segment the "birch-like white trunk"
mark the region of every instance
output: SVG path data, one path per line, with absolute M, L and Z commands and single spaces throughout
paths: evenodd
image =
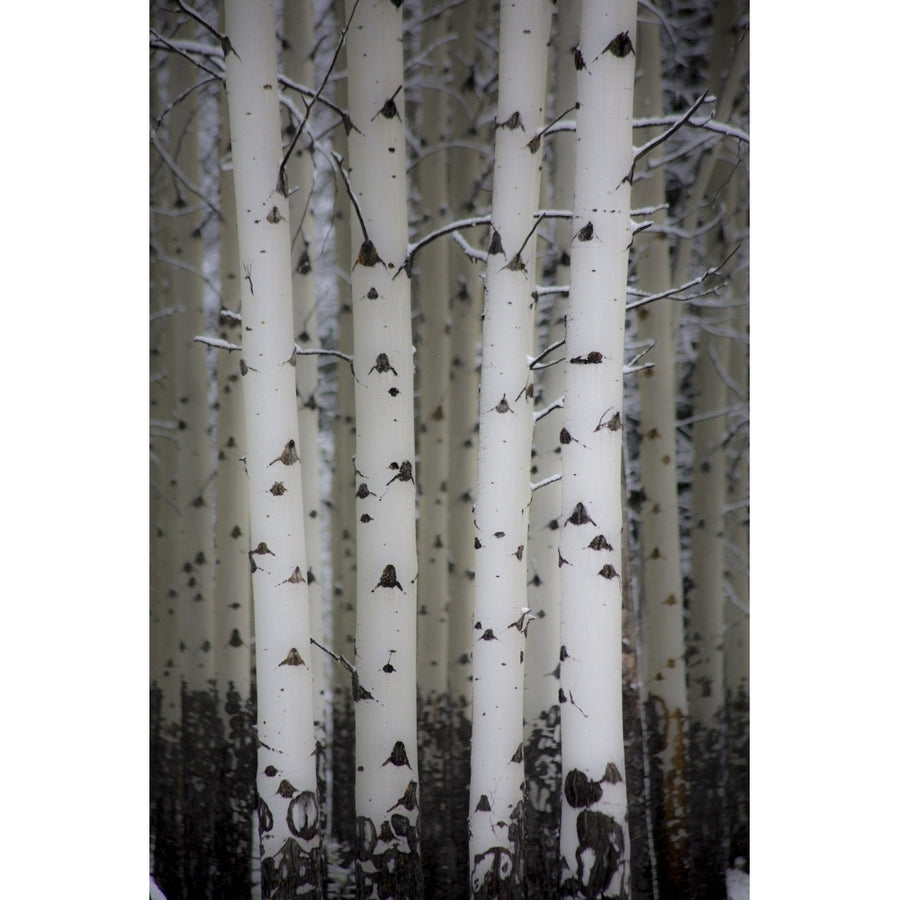
M 688 884 L 687 821 L 688 774 L 687 769 L 688 705 L 684 629 L 684 615 L 677 487 L 675 413 L 675 363 L 671 300 L 663 299 L 636 310 L 639 344 L 653 345 L 645 359 L 655 365 L 638 373 L 640 408 L 641 526 L 640 545 L 641 557 L 640 578 L 647 716 L 650 730 L 647 743 L 650 751 L 652 819 L 663 891 L 685 892 Z M 651 21 L 638 25 L 638 51 L 641 74 L 636 86 L 635 108 L 637 116 L 654 117 L 663 114 L 659 22 Z M 669 247 L 666 235 L 660 231 L 635 237 L 637 287 L 650 293 L 663 293 L 671 287 Z M 641 172 L 633 192 L 634 208 L 662 207 L 665 201 L 665 171 L 661 164 L 662 147 L 648 156 L 654 168 Z M 652 215 L 658 226 L 666 220 L 664 209 Z M 641 131 L 641 141 L 649 140 L 655 133 Z
M 356 551 L 355 477 L 353 461 L 355 453 L 354 376 L 348 363 L 342 359 L 338 364 L 337 406 L 333 424 L 334 449 L 331 498 L 332 623 L 333 651 L 348 660 L 353 660 L 356 623 Z M 332 669 L 333 702 L 332 711 L 332 769 L 333 787 L 330 830 L 340 841 L 351 842 L 355 834 L 354 702 L 350 674 L 343 666 L 335 665 Z M 353 326 L 350 275 L 352 261 L 350 229 L 353 213 L 350 201 L 341 179 L 337 175 L 334 184 L 334 235 L 337 289 L 338 352 L 353 357 Z M 347 135 L 343 127 L 334 131 L 333 148 L 341 158 L 347 158 Z M 344 110 L 347 104 L 347 79 L 339 79 L 335 86 L 335 102 Z M 342 24 L 345 19 L 343 2 L 337 1 L 334 20 Z M 346 69 L 346 52 L 344 47 L 338 56 L 337 68 Z
M 448 815 L 454 851 L 450 876 L 449 900 L 464 900 L 468 895 L 468 796 L 470 763 L 472 670 L 472 637 L 475 555 L 472 530 L 472 513 L 477 475 L 478 367 L 483 291 L 480 266 L 468 258 L 459 247 L 452 247 L 448 260 L 454 290 L 449 304 L 452 318 L 449 388 L 449 442 L 451 463 L 448 474 L 449 614 L 448 633 L 448 671 L 451 712 L 451 733 L 448 750 L 448 789 L 451 805 Z M 451 30 L 458 36 L 451 57 L 454 85 L 461 86 L 461 103 L 450 103 L 453 135 L 471 135 L 480 98 L 475 92 L 476 40 L 478 2 L 468 0 L 451 11 Z M 482 161 L 478 153 L 470 148 L 449 150 L 449 203 L 453 219 L 461 219 L 476 212 L 468 201 Z
M 216 818 L 216 869 L 213 892 L 220 896 L 250 896 L 252 819 L 255 788 L 255 748 L 249 726 L 256 720 L 251 701 L 252 631 L 251 587 L 247 553 L 251 550 L 247 474 L 242 459 L 246 451 L 245 415 L 239 352 L 220 352 L 217 359 L 217 424 L 216 521 L 215 668 L 220 717 L 223 725 Z M 232 170 L 224 165 L 220 172 L 220 255 L 221 303 L 218 337 L 232 344 L 241 345 L 240 306 L 241 275 Z M 223 91 L 220 98 L 222 113 L 221 158 L 229 154 L 227 99 Z
M 533 350 L 535 314 L 533 293 L 536 267 L 534 215 L 539 199 L 541 154 L 528 146 L 542 127 L 551 7 L 545 0 L 522 3 L 503 0 L 500 15 L 499 93 L 494 150 L 492 225 L 487 267 L 481 387 L 479 405 L 479 450 L 474 542 L 476 547 L 473 643 L 473 723 L 469 806 L 470 838 L 470 891 L 474 897 L 516 896 L 524 890 L 524 831 L 523 700 L 525 639 L 527 614 L 527 541 L 533 420 L 533 377 L 527 361 Z
M 450 336 L 449 319 L 450 288 L 448 264 L 449 242 L 442 238 L 424 249 L 418 259 L 417 286 L 419 313 L 417 354 L 418 364 L 418 475 L 420 500 L 418 527 L 419 577 L 417 631 L 417 671 L 422 820 L 421 827 L 424 889 L 426 896 L 444 896 L 449 889 L 452 845 L 447 814 L 449 802 L 446 777 L 449 713 L 448 690 L 448 626 L 449 622 L 448 549 L 448 399 Z M 439 1 L 426 2 L 425 11 L 432 14 L 423 27 L 422 46 L 430 49 L 428 85 L 423 87 L 420 133 L 424 155 L 417 165 L 423 233 L 444 223 L 447 217 L 448 175 L 446 151 L 435 152 L 436 145 L 448 138 L 446 91 L 448 12 L 438 16 Z
M 321 843 L 315 765 L 307 571 L 294 371 L 290 363 L 293 353 L 289 204 L 279 181 L 281 150 L 276 59 L 274 3 L 267 0 L 251 5 L 237 0 L 226 0 L 226 14 L 231 48 L 225 57 L 242 280 L 242 381 L 245 403 L 250 512 L 250 565 L 254 596 L 258 703 L 257 740 L 257 789 L 263 899 L 321 895 Z
M 174 211 L 170 232 L 171 269 L 169 279 L 176 311 L 173 317 L 174 335 L 173 377 L 176 391 L 174 413 L 178 425 L 175 469 L 178 518 L 177 545 L 180 576 L 178 588 L 182 617 L 183 674 L 182 727 L 185 772 L 184 853 L 187 890 L 192 893 L 205 892 L 209 880 L 213 835 L 212 820 L 217 741 L 215 737 L 216 707 L 212 688 L 214 676 L 213 518 L 212 457 L 210 438 L 209 379 L 205 346 L 194 342 L 193 337 L 204 332 L 202 201 L 176 178 Z M 183 99 L 170 113 L 169 130 L 173 158 L 189 183 L 200 184 L 200 107 L 196 91 Z M 176 96 L 195 82 L 194 67 L 184 58 L 172 59 L 172 94 Z
M 349 172 L 364 224 L 353 221 L 352 245 L 356 254 L 351 281 L 354 327 L 354 368 L 356 381 L 357 585 L 356 663 L 359 681 L 356 709 L 357 896 L 362 900 L 380 896 L 413 897 L 421 896 L 421 870 L 416 715 L 416 623 L 418 570 L 415 529 L 416 480 L 414 435 L 413 358 L 410 307 L 410 280 L 404 268 L 408 242 L 403 80 L 402 12 L 391 0 L 360 0 L 350 21 L 347 40 L 349 115 L 356 128 L 349 135 Z
M 559 556 L 562 595 L 560 660 L 563 792 L 560 844 L 560 887 L 565 896 L 599 898 L 630 896 L 630 861 L 622 713 L 622 423 L 625 309 L 629 251 L 632 237 L 630 214 L 632 151 L 631 133 L 634 81 L 635 0 L 583 0 L 580 49 L 585 66 L 578 73 L 578 117 L 570 290 L 566 332 L 566 406 L 564 412 L 562 507 Z
M 321 644 L 324 639 L 322 604 L 323 568 L 321 561 L 319 426 L 319 407 L 317 401 L 319 355 L 299 353 L 295 360 L 300 448 L 303 465 L 303 508 L 308 568 L 307 572 L 311 636 Z M 316 280 L 313 266 L 316 232 L 313 205 L 314 173 L 312 144 L 304 134 L 299 139 L 287 164 L 288 179 L 292 189 L 290 200 L 292 279 L 296 346 L 301 349 L 319 348 Z M 313 83 L 314 18 L 311 0 L 285 3 L 283 67 L 290 78 L 306 86 Z M 327 809 L 327 711 L 326 707 L 328 658 L 317 647 L 311 655 L 313 677 L 319 794 L 323 815 Z M 285 143 L 289 142 L 294 132 L 289 128 Z
M 543 898 L 556 892 L 559 881 L 559 832 L 561 788 L 559 672 L 560 614 L 560 580 L 558 560 L 562 484 L 559 480 L 541 486 L 533 495 L 530 513 L 528 551 L 529 561 L 528 604 L 535 619 L 529 628 L 525 664 L 525 764 L 527 803 L 526 848 L 526 897 Z M 535 406 L 537 415 L 562 400 L 565 390 L 564 367 L 557 361 L 564 357 L 566 294 L 561 292 L 545 297 L 540 303 L 538 337 L 534 353 L 541 354 L 556 343 L 564 342 L 535 364 Z M 577 0 L 559 8 L 552 52 L 553 71 L 548 80 L 554 97 L 553 117 L 575 118 L 576 71 L 571 50 L 578 45 L 581 3 Z M 570 131 L 553 137 L 553 172 L 542 181 L 542 206 L 571 210 L 574 190 L 575 138 Z M 538 420 L 535 429 L 531 480 L 536 484 L 561 473 L 561 447 L 559 439 L 564 416 L 560 407 Z M 552 221 L 554 259 L 545 263 L 542 280 L 561 287 L 568 287 L 571 222 L 564 217 Z

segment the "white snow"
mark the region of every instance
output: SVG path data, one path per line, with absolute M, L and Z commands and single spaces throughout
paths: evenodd
M 728 900 L 749 900 L 749 874 L 736 869 L 729 869 L 726 874 L 726 883 Z

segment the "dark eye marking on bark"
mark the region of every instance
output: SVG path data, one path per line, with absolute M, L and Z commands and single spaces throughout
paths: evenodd
M 274 777 L 278 773 L 278 769 L 274 765 L 269 765 L 264 769 L 264 774 L 268 777 Z
M 282 482 L 278 481 L 273 483 L 269 491 L 275 496 L 280 496 L 284 494 L 287 490 Z
M 591 240 L 594 235 L 594 226 L 589 220 L 585 226 L 584 226 L 577 232 L 576 237 L 579 241 L 584 242 Z
M 511 759 L 511 762 L 516 763 L 521 763 L 523 760 L 523 744 L 521 741 Z
M 409 810 L 417 809 L 417 796 L 416 798 L 417 785 L 417 781 L 410 781 L 404 794 L 394 805 L 387 810 L 389 813 L 399 806 L 401 806 Z
M 260 831 L 264 833 L 271 831 L 274 825 L 274 818 L 268 806 L 262 798 L 259 798 L 257 808 L 259 825 Z
M 396 397 L 400 392 L 398 388 L 395 387 L 391 387 L 388 392 L 392 397 Z
M 518 561 L 522 561 L 524 549 L 524 545 L 519 545 L 516 550 L 514 554 Z
M 565 564 L 571 565 L 570 561 L 562 557 L 561 553 L 558 549 L 558 567 L 561 568 Z
M 591 781 L 586 774 L 578 769 L 571 769 L 564 780 L 564 795 L 568 804 L 574 808 L 581 808 L 593 805 L 601 799 L 603 792 L 600 782 Z
M 514 111 L 506 121 L 497 125 L 498 128 L 508 128 L 512 130 L 520 127 L 524 132 L 525 128 L 521 120 L 521 116 L 519 111 Z
M 319 810 L 317 797 L 313 791 L 303 791 L 291 800 L 286 817 L 287 824 L 292 834 L 304 840 L 311 840 L 319 833 Z
M 377 497 L 377 495 L 369 489 L 366 483 L 362 483 L 359 487 L 356 493 L 356 497 L 360 499 L 364 499 L 371 495 Z
M 411 769 L 411 767 L 404 742 L 397 740 L 394 745 L 390 755 L 381 766 L 391 764 L 398 767 L 405 766 Z
M 482 794 L 480 797 L 475 809 L 476 811 L 489 812 L 491 811 L 491 805 L 486 795 Z
M 396 671 L 395 667 L 391 663 L 391 659 L 393 655 L 396 651 L 390 650 L 389 654 L 389 658 L 386 664 L 382 667 L 382 671 L 386 673 L 390 674 Z
M 293 666 L 303 666 L 306 664 L 295 647 L 291 649 L 286 657 L 279 665 L 279 667 L 284 665 Z
M 380 114 L 388 119 L 396 117 L 402 124 L 402 120 L 395 102 L 396 95 L 402 90 L 402 83 L 389 98 L 385 102 L 378 112 L 374 115 L 370 121 L 374 121 Z
M 277 462 L 281 462 L 285 465 L 291 465 L 301 460 L 297 453 L 295 443 L 291 438 L 286 444 L 281 454 L 270 462 L 267 467 L 273 465 Z
M 605 578 L 609 580 L 619 576 L 617 572 L 614 567 L 610 564 L 606 564 L 599 570 L 598 574 Z
M 298 584 L 306 582 L 302 574 L 299 566 L 297 566 L 289 577 L 283 581 L 278 584 L 280 585 L 286 583 Z
M 493 640 L 498 640 L 493 631 L 492 628 L 486 628 L 483 633 L 477 640 L 484 640 L 488 641 Z
M 297 791 L 295 787 L 286 779 L 283 778 L 276 792 L 280 796 L 290 799 Z
M 495 410 L 502 414 L 503 413 L 511 412 L 511 408 L 508 402 L 505 393 L 504 394 L 501 399 L 495 407 L 494 406 Z
M 478 537 L 475 537 L 474 542 L 474 549 L 481 549 L 482 545 Z
M 488 250 L 488 254 L 491 255 L 501 254 L 505 255 L 500 234 L 495 228 L 492 232 L 491 238 Z
M 366 238 L 361 245 L 358 255 L 353 267 L 354 269 L 357 264 L 366 267 L 373 267 L 379 263 L 384 264 L 378 253 L 374 244 L 370 239 Z
M 234 647 L 238 647 L 243 646 L 245 642 L 243 641 L 241 637 L 238 629 L 233 629 L 229 640 L 227 645 Z
M 386 353 L 379 353 L 376 358 L 375 364 L 370 369 L 368 374 L 374 371 L 380 373 L 384 373 L 389 371 L 396 375 L 398 375 L 397 371 L 392 366 Z
M 570 362 L 574 364 L 601 364 L 603 361 L 603 355 L 598 351 L 591 351 L 585 356 L 579 356 L 571 358 Z
M 373 517 L 367 513 L 364 513 L 360 518 L 360 522 L 367 523 L 373 521 Z
M 380 579 L 377 585 L 372 590 L 373 593 L 378 587 L 391 588 L 396 588 L 400 589 L 402 593 L 405 593 L 401 585 L 397 580 L 395 567 L 391 564 L 387 564 L 384 568 Z
M 405 460 L 399 464 L 392 462 L 388 467 L 394 470 L 397 470 L 397 474 L 386 484 L 390 485 L 394 480 L 406 481 L 410 481 L 414 484 L 415 483 L 412 475 L 412 468 L 410 460 Z
M 604 422 L 604 418 L 608 412 L 610 412 L 612 408 L 610 408 L 602 415 L 597 427 L 593 430 L 596 432 L 602 428 L 606 428 L 610 431 L 616 431 L 622 428 L 622 422 L 620 412 L 616 411 L 612 417 L 608 421 Z
M 506 533 L 502 531 L 498 531 L 494 533 L 494 537 L 498 539 L 504 538 L 505 534 Z
M 571 523 L 575 525 L 582 525 L 589 522 L 597 527 L 595 522 L 588 513 L 583 503 L 579 501 L 574 508 L 573 511 L 567 520 L 565 524 Z
M 304 249 L 299 258 L 296 270 L 299 274 L 304 275 L 308 274 L 311 270 L 311 260 L 307 249 Z
M 580 46 L 577 45 L 572 47 L 570 51 L 573 55 L 574 59 L 574 63 L 577 71 L 580 71 L 586 67 L 586 65 Z
M 276 224 L 284 219 L 277 207 L 274 205 L 266 217 L 267 221 L 272 224 Z
M 623 58 L 629 53 L 635 54 L 635 50 L 627 30 L 613 37 L 601 53 L 604 53 L 608 51 L 618 58 Z
M 378 299 L 379 294 L 374 286 L 367 291 L 366 297 L 371 300 Z
M 614 549 L 603 534 L 599 534 L 589 543 L 588 548 L 596 551 L 605 550 L 611 551 Z

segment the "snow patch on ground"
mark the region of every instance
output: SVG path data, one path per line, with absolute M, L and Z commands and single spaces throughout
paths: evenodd
M 726 878 L 727 894 L 728 900 L 749 900 L 749 874 L 736 869 L 729 869 L 726 873 Z

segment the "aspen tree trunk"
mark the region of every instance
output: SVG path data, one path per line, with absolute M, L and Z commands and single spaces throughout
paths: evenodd
M 449 386 L 449 426 L 450 464 L 448 479 L 449 608 L 448 639 L 448 668 L 451 715 L 448 760 L 449 827 L 454 851 L 448 900 L 464 900 L 468 895 L 468 822 L 469 754 L 471 735 L 472 647 L 475 552 L 473 544 L 472 511 L 477 476 L 478 372 L 478 345 L 480 340 L 483 287 L 479 266 L 456 248 L 448 258 L 454 291 L 450 303 L 452 317 Z M 463 101 L 451 104 L 452 134 L 478 139 L 474 124 L 478 102 L 476 75 L 476 2 L 469 0 L 451 10 L 451 30 L 458 36 L 451 57 L 454 85 Z M 454 219 L 474 214 L 475 204 L 467 200 L 477 177 L 479 159 L 476 151 L 456 148 L 449 153 L 449 203 Z
M 535 277 L 534 213 L 539 199 L 541 155 L 528 147 L 542 126 L 551 9 L 544 0 L 523 3 L 501 2 L 498 112 L 495 131 L 492 230 L 487 267 L 481 388 L 479 406 L 479 444 L 475 536 L 476 558 L 473 642 L 473 726 L 469 806 L 470 836 L 470 891 L 474 897 L 518 896 L 524 891 L 524 830 L 523 701 L 525 634 L 527 620 L 527 560 L 524 556 L 528 526 L 533 415 L 533 382 L 527 359 L 533 348 L 535 311 L 532 295 Z
M 152 435 L 151 452 L 152 527 L 151 538 L 151 587 L 155 620 L 151 624 L 151 656 L 159 664 L 153 668 L 155 678 L 151 685 L 158 707 L 158 726 L 151 733 L 150 791 L 153 873 L 172 899 L 183 896 L 182 850 L 183 844 L 181 748 L 182 690 L 183 659 L 180 650 L 182 613 L 176 586 L 179 577 L 176 542 L 178 531 L 175 485 L 176 447 L 173 315 L 174 304 L 168 278 L 168 267 L 158 257 L 164 251 L 168 227 L 158 217 L 154 234 L 157 253 L 151 263 L 151 418 L 157 433 Z M 154 202 L 161 210 L 171 206 L 173 195 L 154 180 Z M 159 111 L 159 91 L 155 89 L 151 109 Z
M 559 834 L 561 781 L 559 678 L 560 581 L 558 559 L 562 484 L 557 480 L 534 491 L 529 516 L 528 558 L 529 562 L 528 605 L 536 618 L 529 627 L 525 660 L 525 734 L 524 757 L 526 784 L 526 896 L 538 899 L 556 895 L 559 882 Z M 561 115 L 565 109 L 575 118 L 576 72 L 571 51 L 578 43 L 581 0 L 557 9 L 557 32 L 553 40 L 555 77 L 549 78 L 555 101 L 554 115 Z M 563 133 L 554 137 L 552 175 L 542 180 L 543 206 L 571 210 L 574 188 L 574 134 Z M 533 484 L 560 473 L 562 412 L 558 409 L 536 423 L 531 475 Z M 559 292 L 541 302 L 536 356 L 550 346 L 565 339 L 566 296 Z M 568 286 L 571 222 L 563 217 L 552 222 L 555 257 L 542 274 L 560 286 Z M 561 400 L 565 391 L 564 366 L 557 364 L 535 370 L 535 405 L 537 413 Z M 566 353 L 564 344 L 536 365 L 541 366 L 560 359 Z
M 719 332 L 727 328 L 733 313 L 728 307 L 733 301 L 730 284 L 724 283 L 720 295 L 726 308 L 700 307 L 700 327 L 694 376 L 693 443 L 693 504 L 691 528 L 691 587 L 689 593 L 689 631 L 690 649 L 689 684 L 692 715 L 691 742 L 692 787 L 691 792 L 692 845 L 696 872 L 695 895 L 712 900 L 725 896 L 725 874 L 728 844 L 725 832 L 725 750 L 726 722 L 724 645 L 725 633 L 725 577 L 724 511 L 726 503 L 727 462 L 725 445 L 728 429 L 725 408 L 746 398 L 734 395 L 728 379 L 729 357 L 735 342 Z M 731 222 L 711 234 L 707 242 L 707 260 L 723 260 L 730 249 Z M 733 163 L 721 157 L 711 185 L 716 195 L 732 195 L 723 179 L 734 177 Z
M 675 441 L 675 371 L 671 300 L 663 299 L 636 310 L 639 343 L 654 344 L 645 359 L 655 365 L 638 373 L 640 408 L 641 527 L 640 549 L 647 721 L 649 729 L 652 819 L 655 825 L 654 844 L 658 852 L 658 877 L 662 894 L 686 895 L 690 881 L 688 845 L 688 774 L 685 750 L 688 733 L 688 705 L 684 633 L 684 607 L 681 565 Z M 654 20 L 638 25 L 638 50 L 641 75 L 636 84 L 635 112 L 637 116 L 652 117 L 663 115 L 659 22 Z M 635 237 L 637 286 L 650 293 L 663 292 L 671 287 L 668 239 L 662 231 Z M 642 172 L 633 190 L 634 208 L 656 207 L 665 204 L 665 173 L 660 163 L 661 147 L 648 157 L 655 168 Z M 653 215 L 653 221 L 662 226 L 666 216 L 663 209 Z M 641 137 L 650 140 L 652 132 Z
M 563 795 L 560 841 L 561 894 L 581 898 L 630 897 L 630 860 L 622 712 L 622 423 L 625 313 L 629 247 L 632 239 L 630 213 L 631 128 L 634 81 L 636 5 L 632 0 L 583 0 L 580 47 L 585 66 L 578 73 L 578 120 L 569 306 L 567 316 L 565 428 L 569 437 L 563 441 L 562 524 L 560 532 L 561 602 L 561 698 Z
M 319 356 L 299 354 L 295 360 L 300 450 L 303 467 L 303 505 L 311 636 L 321 644 L 323 640 L 322 583 L 320 512 L 319 411 L 317 399 Z M 296 346 L 302 349 L 319 347 L 316 282 L 313 267 L 314 243 L 316 234 L 313 207 L 314 172 L 311 140 L 304 135 L 299 140 L 287 165 L 288 178 L 293 190 L 290 199 L 292 281 Z M 311 0 L 285 3 L 283 65 L 287 75 L 300 84 L 313 84 L 314 19 Z M 313 677 L 319 799 L 324 823 L 327 807 L 326 770 L 327 764 L 326 697 L 328 660 L 317 647 L 310 651 Z M 290 142 L 298 123 L 293 123 L 286 136 L 286 143 Z
M 246 897 L 250 895 L 252 816 L 255 806 L 256 753 L 250 728 L 256 717 L 251 694 L 251 589 L 247 555 L 251 549 L 247 476 L 242 459 L 246 452 L 245 413 L 238 352 L 220 353 L 217 359 L 218 412 L 216 433 L 218 449 L 216 519 L 215 668 L 220 717 L 224 723 L 219 766 L 219 784 L 216 815 L 214 897 Z M 221 309 L 218 338 L 240 346 L 240 293 L 241 277 L 232 171 L 224 166 L 220 172 L 222 221 L 220 227 Z M 227 99 L 221 94 L 222 119 L 221 156 L 225 159 L 229 150 Z
M 354 376 L 350 366 L 341 360 L 338 365 L 337 410 L 333 425 L 334 445 L 334 467 L 331 497 L 332 555 L 332 616 L 333 650 L 348 660 L 353 660 L 356 625 L 356 534 L 354 457 L 355 453 Z M 334 666 L 332 670 L 333 699 L 332 710 L 332 770 L 333 788 L 331 834 L 348 843 L 355 838 L 354 702 L 350 675 L 343 666 Z M 335 258 L 337 262 L 338 330 L 338 351 L 353 357 L 353 330 L 350 270 L 352 259 L 350 230 L 353 213 L 347 193 L 339 177 L 335 181 L 334 219 Z M 347 159 L 347 136 L 344 127 L 334 131 L 333 146 L 341 158 Z M 336 82 L 335 101 L 340 108 L 347 109 L 347 79 Z M 344 3 L 338 1 L 335 16 L 339 23 L 345 22 Z M 337 66 L 346 69 L 346 51 L 342 48 Z
M 294 371 L 289 364 L 293 354 L 289 209 L 279 173 L 281 158 L 274 6 L 270 0 L 251 5 L 235 0 L 225 0 L 230 46 L 226 56 L 227 87 L 242 277 L 242 373 L 245 404 L 250 517 L 250 566 L 254 595 L 258 697 L 257 748 L 257 790 L 263 900 L 301 896 L 322 897 L 320 819 L 316 780 L 312 673 L 310 666 L 308 588 Z
M 364 220 L 353 222 L 352 246 L 358 249 L 351 281 L 354 325 L 354 368 L 356 381 L 357 589 L 356 663 L 359 681 L 356 710 L 357 898 L 422 896 L 416 716 L 416 657 L 417 561 L 415 537 L 416 484 L 413 411 L 413 354 L 410 311 L 410 283 L 404 264 L 407 255 L 406 170 L 403 88 L 402 12 L 389 0 L 360 0 L 349 28 L 347 45 L 349 116 L 358 129 L 349 134 L 350 179 Z
M 730 592 L 726 601 L 724 618 L 725 632 L 724 655 L 727 729 L 726 742 L 726 833 L 729 837 L 728 864 L 734 866 L 740 858 L 749 863 L 749 598 L 749 476 L 748 449 L 745 443 L 738 446 L 727 483 L 726 550 L 726 577 Z M 746 266 L 741 266 L 731 273 L 734 300 L 742 303 L 734 310 L 734 329 L 740 342 L 732 345 L 729 355 L 730 382 L 746 390 L 745 398 L 749 403 L 749 290 Z M 743 240 L 747 227 L 747 210 L 739 209 L 738 196 L 747 197 L 746 180 L 733 179 L 729 186 L 728 207 L 736 212 L 736 239 Z
M 421 497 L 418 528 L 419 579 L 418 583 L 417 654 L 418 708 L 422 815 L 421 830 L 425 896 L 444 896 L 448 891 L 452 843 L 447 816 L 449 802 L 446 779 L 449 717 L 448 678 L 448 462 L 448 396 L 450 352 L 448 246 L 446 240 L 439 240 L 422 250 L 419 267 L 418 417 L 419 492 Z M 431 152 L 434 146 L 447 139 L 447 103 L 443 84 L 447 61 L 446 35 L 449 12 L 426 19 L 422 36 L 423 48 L 430 48 L 429 86 L 423 86 L 421 139 L 424 155 L 417 165 L 423 233 L 445 222 L 448 198 L 447 152 Z M 431 0 L 423 5 L 426 13 L 437 13 L 438 2 Z
M 173 318 L 174 334 L 173 375 L 176 389 L 174 413 L 178 425 L 176 461 L 178 523 L 177 544 L 181 576 L 177 587 L 182 611 L 184 670 L 182 710 L 183 757 L 185 766 L 184 791 L 185 865 L 186 889 L 190 896 L 207 897 L 213 836 L 213 800 L 218 748 L 216 703 L 212 688 L 214 679 L 213 626 L 214 601 L 212 572 L 214 562 L 212 504 L 212 465 L 208 392 L 209 378 L 204 347 L 192 339 L 205 331 L 202 270 L 204 253 L 200 201 L 175 180 L 175 213 L 170 232 L 170 255 L 173 261 L 169 278 L 176 311 Z M 200 130 L 197 94 L 192 92 L 171 110 L 169 127 L 175 162 L 191 184 L 201 183 L 198 137 Z M 176 96 L 195 82 L 193 65 L 179 56 L 171 64 L 172 94 Z

